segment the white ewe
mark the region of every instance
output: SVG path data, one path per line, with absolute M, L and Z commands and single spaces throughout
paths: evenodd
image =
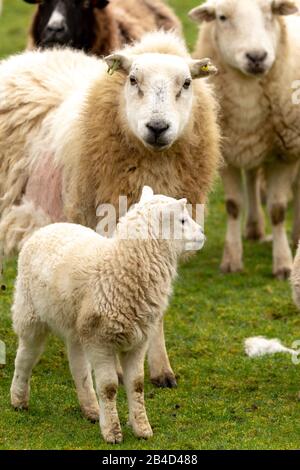
M 29 382 L 32 369 L 40 357 L 48 331 L 52 330 L 62 336 L 67 343 L 70 367 L 77 388 L 78 398 L 83 412 L 89 419 L 98 419 L 100 406 L 100 426 L 104 439 L 111 444 L 123 440 L 116 405 L 118 381 L 116 362 L 118 355 L 122 365 L 129 406 L 129 420 L 137 437 L 149 438 L 152 434 L 144 404 L 144 361 L 150 331 L 162 317 L 167 307 L 176 271 L 178 258 L 187 249 L 201 249 L 204 243 L 204 237 L 201 227 L 190 217 L 186 205 L 186 199 L 178 200 L 160 195 L 154 196 L 150 187 L 144 187 L 140 201 L 120 220 L 115 235 L 110 239 L 102 237 L 90 229 L 79 225 L 63 223 L 50 225 L 37 231 L 24 245 L 20 253 L 13 311 L 14 328 L 19 337 L 19 345 L 15 363 L 15 371 L 11 389 L 11 401 L 15 408 L 27 408 L 29 399 Z M 91 367 L 95 374 L 98 401 L 92 384 Z M 170 221 L 172 229 L 168 238 L 164 236 L 164 229 Z
M 273 274 L 279 278 L 289 277 L 292 265 L 292 257 L 284 225 L 286 208 L 290 192 L 291 183 L 296 173 L 300 157 L 300 107 L 295 105 L 292 99 L 293 91 L 296 98 L 297 90 L 293 90 L 294 82 L 300 77 L 300 17 L 293 14 L 297 11 L 296 4 L 290 0 L 210 0 L 190 12 L 190 17 L 202 24 L 195 56 L 207 55 L 213 59 L 220 72 L 213 80 L 221 103 L 224 138 L 223 152 L 227 165 L 222 172 L 228 215 L 228 226 L 221 269 L 225 272 L 235 272 L 243 269 L 241 227 L 241 215 L 243 203 L 242 180 L 242 170 L 247 170 L 249 202 L 252 209 L 247 230 L 250 237 L 257 238 L 262 235 L 263 227 L 257 183 L 257 171 L 263 166 L 266 177 L 267 189 L 267 203 L 273 230 Z M 300 222 L 296 218 L 296 226 L 300 227 Z
M 7 256 L 14 248 L 19 248 L 36 229 L 51 222 L 74 222 L 96 229 L 98 221 L 96 208 L 105 204 L 113 205 L 118 218 L 124 214 L 119 198 L 126 195 L 129 207 L 139 200 L 143 186 L 149 183 L 155 192 L 179 199 L 185 196 L 193 206 L 205 203 L 215 177 L 220 159 L 220 132 L 217 123 L 217 105 L 210 86 L 202 78 L 216 71 L 208 59 L 192 60 L 183 41 L 174 34 L 160 31 L 145 35 L 141 41 L 108 57 L 103 61 L 80 52 L 66 49 L 28 52 L 10 58 L 0 64 L 0 247 Z M 160 386 L 176 386 L 176 380 L 166 353 L 162 321 L 155 334 L 149 350 L 150 374 L 153 382 Z M 114 71 L 113 76 L 107 73 L 107 62 Z

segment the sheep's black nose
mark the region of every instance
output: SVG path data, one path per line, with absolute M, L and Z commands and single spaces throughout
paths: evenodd
M 265 51 L 255 51 L 251 52 L 248 52 L 246 55 L 247 58 L 251 63 L 256 64 L 260 64 L 265 61 L 266 57 L 267 59 L 268 53 Z
M 67 31 L 67 27 L 65 23 L 52 23 L 54 24 L 49 24 L 46 29 L 46 30 L 48 33 L 57 34 L 65 33 Z
M 154 136 L 157 141 L 170 127 L 170 125 L 164 121 L 153 121 L 149 123 L 145 126 L 149 129 Z

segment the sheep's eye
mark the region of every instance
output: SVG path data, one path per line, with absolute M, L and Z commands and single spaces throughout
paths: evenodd
M 132 86 L 136 86 L 137 85 L 137 81 L 135 77 L 131 76 L 130 79 L 130 83 Z
M 223 15 L 220 15 L 219 18 L 220 21 L 223 22 L 224 22 L 228 19 L 227 16 Z
M 191 79 L 186 79 L 183 86 L 184 89 L 189 89 L 191 84 Z
M 185 225 L 185 224 L 187 220 L 184 218 L 181 219 L 181 224 L 184 225 Z

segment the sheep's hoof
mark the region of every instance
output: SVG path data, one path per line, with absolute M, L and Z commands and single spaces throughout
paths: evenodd
M 148 439 L 152 437 L 153 437 L 153 433 L 152 429 L 150 425 L 148 425 L 143 428 L 138 429 L 134 429 L 134 432 L 135 436 L 141 439 Z
M 264 239 L 265 235 L 265 233 L 263 228 L 260 223 L 254 222 L 249 222 L 247 225 L 245 234 L 245 238 L 248 240 L 255 241 L 259 241 Z
M 177 383 L 176 378 L 174 374 L 170 372 L 162 374 L 159 376 L 151 378 L 151 383 L 160 388 L 173 388 L 177 387 Z
M 12 399 L 11 404 L 13 408 L 17 411 L 20 411 L 25 410 L 23 411 L 28 411 L 29 407 L 28 402 L 25 401 L 23 402 L 17 399 L 16 400 Z
M 237 262 L 225 261 L 221 263 L 220 269 L 223 274 L 238 273 L 242 272 L 243 270 L 243 263 L 241 262 Z
M 284 281 L 289 279 L 291 274 L 291 268 L 281 268 L 274 272 L 274 276 L 279 280 Z
M 99 421 L 99 409 L 94 409 L 90 408 L 92 409 L 83 409 L 82 411 L 85 418 L 94 423 Z
M 109 431 L 105 432 L 103 432 L 103 437 L 106 442 L 106 443 L 113 444 L 118 444 L 122 442 L 123 438 L 121 429 L 118 426 L 118 430 L 114 428 Z

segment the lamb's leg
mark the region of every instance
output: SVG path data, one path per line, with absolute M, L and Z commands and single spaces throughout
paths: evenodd
M 87 352 L 87 357 L 93 368 L 95 376 L 97 394 L 99 399 L 100 417 L 100 426 L 103 437 L 107 443 L 113 444 L 122 442 L 122 433 L 117 410 L 116 403 L 118 384 L 118 377 L 116 369 L 116 360 L 115 353 L 110 349 L 104 347 L 100 348 L 99 345 L 89 345 Z
M 83 413 L 86 418 L 92 421 L 99 421 L 99 406 L 93 384 L 91 369 L 81 345 L 79 342 L 70 340 L 67 345 L 70 369 L 75 383 L 79 402 Z
M 267 205 L 272 225 L 273 237 L 273 273 L 277 278 L 282 280 L 287 279 L 290 275 L 293 261 L 285 227 L 285 217 L 288 199 L 295 170 L 295 164 L 289 164 L 278 161 L 266 165 L 267 191 Z
M 263 239 L 265 235 L 265 231 L 264 216 L 261 204 L 261 195 L 260 180 L 261 180 L 258 169 L 246 171 L 246 182 L 248 201 L 248 210 L 246 228 L 246 238 L 250 240 L 259 240 Z
M 11 392 L 11 403 L 14 408 L 21 409 L 28 409 L 30 390 L 30 379 L 33 367 L 36 365 L 43 351 L 47 335 L 47 331 L 43 328 L 39 329 L 38 333 L 35 334 L 35 327 L 33 326 L 31 332 L 26 336 L 19 337 L 19 344 L 15 361 L 15 369 L 10 392 Z
M 292 240 L 295 248 L 297 247 L 300 239 L 300 171 L 298 171 L 297 174 L 294 185 L 293 190 L 293 218 L 294 216 L 293 223 Z
M 133 429 L 135 436 L 146 439 L 150 438 L 153 434 L 151 427 L 149 423 L 145 407 L 144 398 L 144 364 L 146 349 L 145 345 L 143 347 L 130 351 L 120 357 L 123 369 L 124 379 L 124 383 L 127 395 L 129 408 L 129 422 Z
M 243 203 L 243 191 L 241 170 L 235 168 L 231 166 L 228 166 L 221 171 L 224 186 L 226 205 L 228 218 L 227 223 L 227 230 L 223 255 L 221 266 L 221 271 L 226 273 L 243 271 L 242 252 L 241 214 Z
M 148 361 L 149 365 L 151 382 L 159 387 L 167 387 L 172 388 L 177 386 L 176 378 L 170 364 L 166 348 L 165 341 L 163 322 L 163 318 L 160 318 L 153 327 L 150 336 L 149 346 L 148 353 Z

